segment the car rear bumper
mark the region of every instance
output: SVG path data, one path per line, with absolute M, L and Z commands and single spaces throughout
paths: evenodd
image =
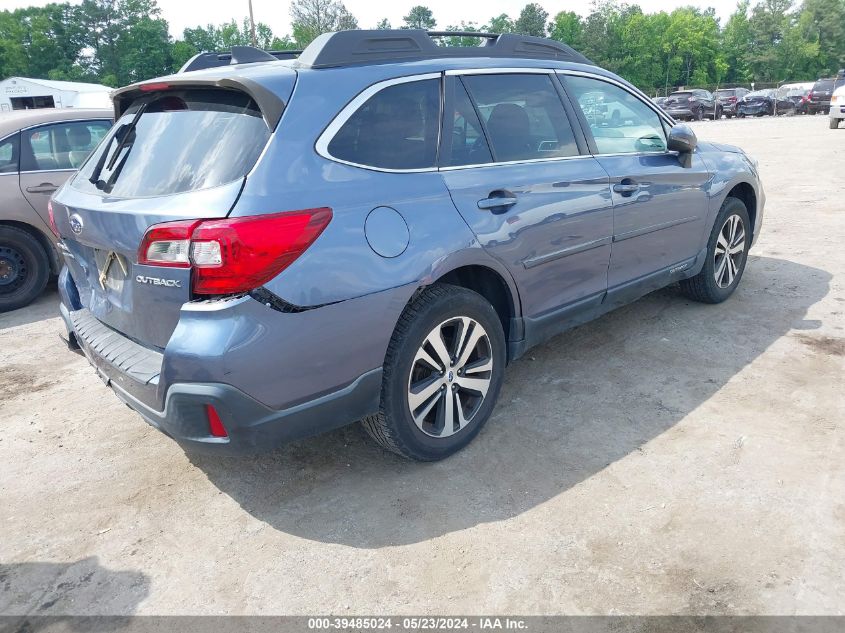
M 845 119 L 845 105 L 837 105 L 831 107 L 829 112 L 830 118 L 841 119 Z
M 286 442 L 329 431 L 378 411 L 382 369 L 378 368 L 365 373 L 343 388 L 310 400 L 282 409 L 272 409 L 231 385 L 213 382 L 194 382 L 174 383 L 167 388 L 163 409 L 155 408 L 155 396 L 161 371 L 162 354 L 143 347 L 101 324 L 85 309 L 70 311 L 63 302 L 60 311 L 68 331 L 69 341 L 78 345 L 103 382 L 126 404 L 151 424 L 187 448 L 204 452 L 230 454 L 247 454 L 269 450 Z M 207 410 L 208 405 L 214 407 L 226 429 L 227 437 L 216 437 L 211 434 Z
M 751 115 L 759 114 L 763 113 L 766 114 L 770 111 L 768 106 L 762 104 L 760 105 L 745 105 L 739 106 L 738 110 L 738 114 Z
M 671 109 L 665 108 L 665 111 L 671 116 L 676 119 L 692 118 L 697 115 L 689 108 L 673 108 Z

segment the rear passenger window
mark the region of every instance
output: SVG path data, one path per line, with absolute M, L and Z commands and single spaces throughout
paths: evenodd
M 357 164 L 386 169 L 418 169 L 434 167 L 436 160 L 440 112 L 440 79 L 428 79 L 397 84 L 382 89 L 366 101 L 342 126 L 328 145 L 328 153 L 335 158 Z
M 541 74 L 464 75 L 463 80 L 476 105 L 485 125 L 494 160 L 500 162 L 572 156 L 579 154 L 573 131 L 560 98 L 549 76 Z
M 12 137 L 0 142 L 0 173 L 13 173 L 18 171 L 18 135 L 16 134 Z
M 74 121 L 43 126 L 22 133 L 25 148 L 23 161 L 23 171 L 42 171 L 78 169 L 108 131 L 110 123 L 106 121 Z
M 666 143 L 665 132 L 659 116 L 655 111 L 635 96 L 623 89 L 604 81 L 578 76 L 566 76 L 566 84 L 580 107 L 588 123 L 599 154 L 610 154 L 650 152 L 666 152 Z
M 477 114 L 461 81 L 455 81 L 454 109 L 452 116 L 451 152 L 449 156 L 444 157 L 442 162 L 443 166 L 456 166 L 492 163 L 492 156 Z

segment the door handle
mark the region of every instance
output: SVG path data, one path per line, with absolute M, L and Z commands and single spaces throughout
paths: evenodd
M 46 194 L 55 192 L 58 188 L 58 186 L 51 183 L 41 183 L 40 185 L 27 187 L 26 191 L 30 193 L 42 193 Z
M 487 198 L 477 201 L 478 208 L 484 210 L 505 210 L 513 206 L 517 203 L 517 197 L 512 193 L 506 190 L 495 190 L 489 193 Z
M 631 179 L 629 178 L 625 178 L 620 182 L 613 185 L 613 191 L 620 194 L 625 197 L 629 197 L 640 189 L 640 185 Z

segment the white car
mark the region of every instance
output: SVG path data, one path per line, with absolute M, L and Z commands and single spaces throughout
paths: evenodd
M 841 86 L 835 90 L 831 98 L 829 114 L 829 123 L 830 129 L 837 129 L 841 120 L 845 119 L 845 86 Z

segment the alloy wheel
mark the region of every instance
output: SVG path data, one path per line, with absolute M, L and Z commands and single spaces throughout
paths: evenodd
M 733 283 L 741 267 L 746 245 L 746 237 L 744 224 L 742 218 L 735 214 L 728 217 L 720 230 L 714 250 L 714 276 L 717 286 L 721 288 L 727 288 Z
M 478 412 L 489 390 L 493 374 L 493 355 L 489 337 L 483 326 L 477 320 L 460 315 L 442 322 L 430 331 L 419 348 L 412 363 L 408 383 L 408 408 L 417 427 L 424 433 L 432 437 L 441 438 L 451 436 L 467 426 Z

